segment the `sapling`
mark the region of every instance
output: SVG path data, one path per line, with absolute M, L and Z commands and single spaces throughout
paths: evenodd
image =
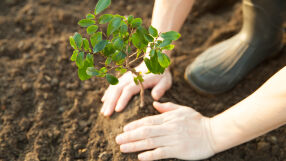
M 85 38 L 80 34 L 76 32 L 73 36 L 69 36 L 70 44 L 74 50 L 70 60 L 75 62 L 78 69 L 78 75 L 81 80 L 86 80 L 94 76 L 107 78 L 108 84 L 115 85 L 120 81 L 110 72 L 115 71 L 122 73 L 123 74 L 128 71 L 132 72 L 136 84 L 140 86 L 140 96 L 141 100 L 140 107 L 144 106 L 144 92 L 142 72 L 136 71 L 133 65 L 139 60 L 143 59 L 148 69 L 148 73 L 159 74 L 163 74 L 165 70 L 170 64 L 170 58 L 162 51 L 169 50 L 173 50 L 174 46 L 172 42 L 178 39 L 181 35 L 174 31 L 162 33 L 158 33 L 157 29 L 151 26 L 147 30 L 142 24 L 142 18 L 134 18 L 132 15 L 127 17 L 116 14 L 104 14 L 100 16 L 98 15 L 111 4 L 111 0 L 99 0 L 96 5 L 94 13 L 87 14 L 85 19 L 80 20 L 78 24 L 82 27 L 86 28 L 87 36 L 89 38 Z M 97 54 L 97 58 L 102 57 L 100 60 L 104 60 L 103 62 L 97 61 L 99 60 L 94 61 L 94 55 Z M 107 24 L 107 28 L 106 32 L 102 30 Z M 150 54 L 146 55 L 148 47 L 149 48 Z

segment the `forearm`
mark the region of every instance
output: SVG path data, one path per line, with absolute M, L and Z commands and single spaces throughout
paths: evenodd
M 179 32 L 191 9 L 195 0 L 156 0 L 154 5 L 151 25 L 156 28 L 159 32 L 163 32 L 174 31 Z M 170 52 L 169 51 L 165 51 L 166 54 L 170 56 Z
M 152 20 L 152 26 L 153 26 L 158 29 L 159 32 L 175 31 L 178 32 L 183 24 L 191 9 L 195 0 L 156 0 L 155 3 L 153 11 Z
M 230 148 L 248 141 L 252 139 L 268 132 L 278 127 L 283 126 L 286 122 L 286 88 L 285 84 L 286 80 L 286 67 L 281 70 L 270 79 L 259 89 L 254 93 L 239 103 L 235 105 L 226 111 L 212 118 L 211 119 L 210 123 L 212 131 L 213 141 L 214 148 L 216 152 L 219 152 Z

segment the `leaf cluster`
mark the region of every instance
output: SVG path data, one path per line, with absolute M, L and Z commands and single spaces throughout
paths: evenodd
M 120 72 L 122 74 L 128 71 L 132 71 L 136 76 L 134 80 L 137 85 L 138 81 L 143 82 L 142 73 L 138 73 L 131 67 L 132 63 L 141 58 L 144 58 L 144 61 L 150 73 L 158 74 L 162 74 L 166 68 L 170 65 L 170 60 L 168 56 L 162 52 L 165 50 L 171 50 L 175 47 L 171 43 L 176 40 L 181 36 L 179 33 L 172 31 L 164 33 L 158 33 L 157 29 L 152 26 L 145 28 L 142 24 L 142 19 L 131 16 L 126 17 L 115 14 L 103 14 L 99 16 L 99 14 L 111 4 L 111 0 L 99 0 L 95 8 L 94 13 L 87 14 L 86 17 L 78 22 L 79 26 L 86 28 L 87 38 L 83 37 L 80 33 L 76 33 L 69 38 L 71 47 L 74 49 L 73 53 L 70 59 L 75 62 L 78 69 L 78 75 L 81 80 L 86 80 L 94 76 L 101 77 L 105 77 L 110 84 L 114 85 L 118 83 L 118 79 L 110 73 L 113 70 Z M 94 55 L 97 54 L 104 58 L 105 62 L 101 62 L 105 67 L 98 68 L 98 61 L 95 67 Z M 148 47 L 150 51 L 149 57 L 145 56 Z M 107 25 L 106 31 L 102 31 L 103 25 Z

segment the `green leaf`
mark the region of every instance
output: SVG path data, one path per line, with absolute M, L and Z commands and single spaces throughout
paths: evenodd
M 163 53 L 159 52 L 157 52 L 158 60 L 159 64 L 164 68 L 167 68 L 170 64 L 170 60 L 168 56 Z
M 144 80 L 142 76 L 143 75 L 138 75 L 137 78 L 138 81 L 143 82 Z
M 117 52 L 113 55 L 112 56 L 112 60 L 116 62 L 118 62 L 125 58 L 127 56 L 124 52 L 120 51 L 118 52 Z
M 165 39 L 167 40 L 163 40 L 163 42 L 158 46 L 160 47 L 164 47 L 170 45 L 172 42 L 172 40 L 171 40 Z
M 154 40 L 154 38 L 148 34 L 149 35 L 144 35 L 145 39 L 149 42 L 153 42 Z
M 115 71 L 119 71 L 121 75 L 122 74 L 123 74 L 127 72 L 127 69 L 126 69 L 122 67 L 119 67 L 115 69 Z
M 89 51 L 89 41 L 85 38 L 83 38 L 83 46 L 84 50 Z
M 160 45 L 163 41 L 161 40 L 157 40 L 156 45 L 155 43 L 155 47 L 159 47 Z
M 169 45 L 168 45 L 162 48 L 164 50 L 173 50 L 175 46 L 176 45 L 171 44 Z
M 83 81 L 91 78 L 91 76 L 87 75 L 85 68 L 80 68 L 82 69 L 78 69 L 78 75 L 81 81 L 82 80 Z
M 114 44 L 115 49 L 120 50 L 122 50 L 124 47 L 124 43 L 122 38 L 119 37 L 117 38 L 113 41 L 113 46 Z
M 81 49 L 83 43 L 82 36 L 78 33 L 76 32 L 73 37 L 74 40 L 77 47 L 77 48 Z
M 118 29 L 119 29 L 121 21 L 121 18 L 119 17 L 114 17 L 110 22 L 108 25 L 107 32 L 107 36 L 109 36 Z
M 90 19 L 83 19 L 79 21 L 78 24 L 82 27 L 87 27 L 95 24 L 95 21 Z
M 148 45 L 148 41 L 146 41 L 145 37 L 139 32 L 137 31 L 133 34 L 132 35 L 131 39 L 134 46 L 138 49 L 143 49 L 147 47 Z
M 132 22 L 134 18 L 131 14 L 131 16 L 128 16 L 127 20 L 128 24 L 132 24 L 130 23 Z
M 139 78 L 135 77 L 133 79 L 136 85 L 138 85 L 139 84 L 138 79 Z
M 117 82 L 119 82 L 117 78 L 112 75 L 108 74 L 106 74 L 106 78 L 109 84 L 110 82 L 111 85 L 115 85 L 119 83 Z
M 78 50 L 74 50 L 72 55 L 70 59 L 72 61 L 76 61 L 76 59 L 78 55 Z
M 136 18 L 131 21 L 131 26 L 132 28 L 136 28 L 140 26 L 141 26 L 142 22 L 142 19 L 140 18 Z
M 95 53 L 102 51 L 104 49 L 108 42 L 107 40 L 103 40 L 99 42 L 94 46 L 93 51 Z
M 86 15 L 86 19 L 95 19 L 95 16 L 92 14 L 90 13 Z
M 154 57 L 156 53 L 155 49 L 152 49 L 150 52 L 150 57 Z
M 73 37 L 71 35 L 69 39 L 70 41 L 70 45 L 71 45 L 73 49 L 77 49 L 77 46 Z
M 88 74 L 87 73 L 87 69 L 90 67 L 94 67 L 93 59 L 93 55 L 89 54 L 88 53 L 84 62 L 84 66 L 83 67 L 78 69 L 78 75 L 81 80 L 86 80 L 90 78 L 92 77 Z
M 144 80 L 142 76 L 143 75 L 138 75 L 138 76 L 133 78 L 136 85 L 140 84 L 139 83 L 139 82 L 143 82 Z
M 84 66 L 84 52 L 80 52 L 76 58 L 76 64 L 78 68 L 83 68 Z
M 137 49 L 136 59 L 137 58 L 138 58 L 142 52 L 142 51 Z
M 109 65 L 111 63 L 112 59 L 111 57 L 108 57 L 105 62 L 105 65 Z
M 161 36 L 162 38 L 166 40 L 170 40 L 174 41 L 180 38 L 182 36 L 177 32 L 173 31 L 169 31 L 169 32 L 162 33 Z
M 123 21 L 121 21 L 120 32 L 122 34 L 124 34 L 128 32 L 128 28 L 127 24 Z
M 96 3 L 95 13 L 96 15 L 103 11 L 104 10 L 111 4 L 111 0 L 99 0 L 97 4 Z
M 105 14 L 101 16 L 100 16 L 99 20 L 99 24 L 104 24 L 110 22 L 112 20 L 113 16 L 112 14 Z
M 115 49 L 112 43 L 108 43 L 104 49 L 103 52 L 104 55 L 108 57 L 114 54 L 116 50 Z
M 90 39 L 92 47 L 93 47 L 99 42 L 102 40 L 102 32 L 98 32 L 96 33 L 93 35 L 92 35 Z
M 92 25 L 87 28 L 87 32 L 90 36 L 91 35 L 95 33 L 96 33 L 96 32 L 98 28 L 98 26 L 96 25 Z
M 88 65 L 92 65 L 93 67 L 94 63 L 94 58 L 92 54 L 88 53 L 86 56 L 86 61 L 90 64 Z
M 154 37 L 158 37 L 158 33 L 157 29 L 152 26 L 150 26 L 149 29 L 148 29 L 150 34 Z
M 90 76 L 96 76 L 100 75 L 99 69 L 98 71 L 97 69 L 93 67 L 89 67 L 86 69 L 86 73 Z
M 84 67 L 83 68 L 79 68 L 78 70 L 78 74 L 79 78 L 83 81 L 84 80 L 90 79 L 91 77 L 92 76 L 88 75 L 86 71 L 87 71 L 87 68 L 92 67 L 94 66 L 90 64 L 86 61 L 84 61 Z
M 158 61 L 157 54 L 155 53 L 156 54 L 152 57 L 149 58 L 151 59 L 145 58 L 144 57 L 144 61 L 147 67 L 150 72 L 156 74 L 160 74 L 164 73 L 165 68 L 164 68 L 160 65 Z
M 103 67 L 99 70 L 101 74 L 106 74 L 107 70 L 106 67 Z

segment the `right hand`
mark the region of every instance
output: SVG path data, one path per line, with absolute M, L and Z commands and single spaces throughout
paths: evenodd
M 164 103 L 154 102 L 153 105 L 161 114 L 146 117 L 132 122 L 124 126 L 124 132 L 116 137 L 116 141 L 120 146 L 120 150 L 124 153 L 144 151 L 138 155 L 138 160 L 156 160 L 170 158 L 175 158 L 187 160 L 199 160 L 209 158 L 215 154 L 214 143 L 211 125 L 211 119 L 202 115 L 193 109 L 188 107 L 172 103 Z
M 123 110 L 132 96 L 140 92 L 140 86 L 135 84 L 133 80 L 133 74 L 130 72 L 128 72 L 119 78 L 119 83 L 116 85 L 110 85 L 106 91 L 105 91 L 104 95 L 101 100 L 103 103 L 102 110 L 101 108 L 101 113 L 105 116 L 111 116 L 114 111 L 119 112 Z M 172 83 L 172 77 L 170 72 L 167 68 L 164 73 L 160 75 L 150 74 L 143 74 L 143 78 L 144 80 L 143 85 L 145 89 L 148 88 L 153 88 L 151 94 L 154 99 L 155 100 L 159 100 L 170 87 L 171 87 Z M 148 70 L 145 64 L 146 63 L 142 63 L 134 69 L 138 72 L 146 73 Z

